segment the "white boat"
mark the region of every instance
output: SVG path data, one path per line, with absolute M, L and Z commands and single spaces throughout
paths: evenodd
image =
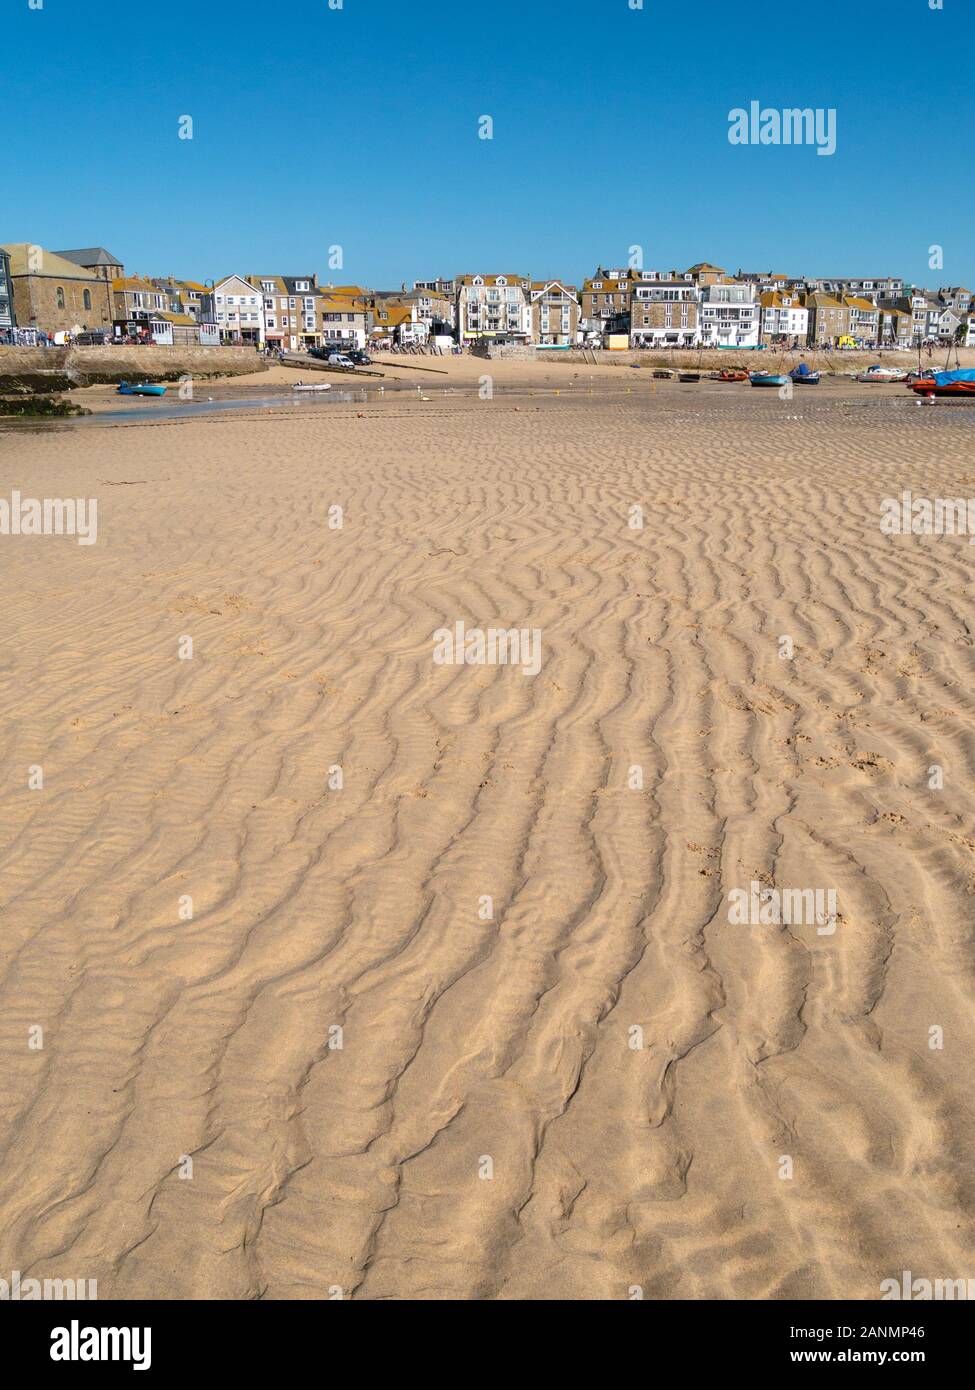
M 876 365 L 857 375 L 856 379 L 861 382 L 872 383 L 895 383 L 907 381 L 907 373 L 899 368 Z
M 307 384 L 300 381 L 293 384 L 292 390 L 297 391 L 308 391 L 312 392 L 329 391 L 331 388 L 331 383 L 311 384 Z

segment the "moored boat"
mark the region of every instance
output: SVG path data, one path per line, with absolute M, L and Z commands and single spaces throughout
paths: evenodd
M 789 377 L 781 374 L 762 373 L 754 372 L 749 375 L 750 384 L 754 387 L 779 387 L 789 385 Z
M 307 384 L 300 381 L 292 385 L 292 391 L 315 392 L 329 391 L 331 388 L 331 383 L 312 384 Z
M 747 371 L 743 369 L 725 368 L 714 374 L 714 379 L 726 382 L 743 382 L 749 380 L 749 375 Z
M 117 394 L 151 396 L 164 396 L 167 388 L 163 385 L 159 385 L 146 382 L 136 383 L 130 383 L 122 380 L 117 389 Z
M 700 381 L 700 372 L 682 372 L 678 374 L 678 379 L 680 382 L 691 383 Z
M 934 396 L 975 398 L 975 369 L 962 369 L 961 370 L 937 372 L 908 381 L 909 388 L 917 394 L 928 397 Z
M 892 367 L 884 367 L 878 364 L 869 368 L 865 371 L 857 374 L 856 380 L 863 383 L 876 384 L 903 383 L 907 378 L 907 373 L 901 369 Z
M 791 379 L 795 384 L 804 385 L 819 385 L 821 376 L 818 370 L 814 371 L 809 369 L 806 363 L 801 363 L 789 373 Z

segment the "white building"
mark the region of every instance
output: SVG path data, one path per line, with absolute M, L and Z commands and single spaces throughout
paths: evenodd
M 243 277 L 231 275 L 216 283 L 212 289 L 213 317 L 219 328 L 222 343 L 263 343 L 265 339 L 265 320 L 262 294 Z
M 751 283 L 719 282 L 703 286 L 701 293 L 700 342 L 707 346 L 751 348 L 758 346 L 760 308 L 756 286 Z
M 469 275 L 458 278 L 457 317 L 458 341 L 462 343 L 482 338 L 511 340 L 527 342 L 531 336 L 530 279 L 512 273 L 508 275 Z

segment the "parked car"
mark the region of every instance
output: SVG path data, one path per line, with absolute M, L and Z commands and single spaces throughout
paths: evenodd
M 344 367 L 349 368 L 354 368 L 354 363 L 346 353 L 339 351 L 330 351 L 326 359 L 329 365 Z
M 106 345 L 109 341 L 109 335 L 103 331 L 86 331 L 80 333 L 72 340 L 74 345 L 79 346 L 83 346 Z
M 367 366 L 371 365 L 373 360 L 364 349 L 351 349 L 346 354 L 351 361 L 356 366 Z

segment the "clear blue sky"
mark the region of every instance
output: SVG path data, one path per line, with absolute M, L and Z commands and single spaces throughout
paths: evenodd
M 895 273 L 922 284 L 974 284 L 975 270 L 972 134 L 975 129 L 975 0 L 948 0 L 935 12 L 926 0 L 744 0 L 644 0 L 644 11 L 631 11 L 626 0 L 346 0 L 339 11 L 318 0 L 44 0 L 43 10 L 4 0 L 5 190 L 0 241 L 32 241 L 51 249 L 104 244 L 133 272 L 203 279 L 231 272 L 319 273 L 323 278 L 387 288 L 440 274 L 507 270 L 579 280 L 599 263 L 625 264 L 630 245 L 641 244 L 647 268 L 685 267 L 699 260 L 806 275 Z M 735 147 L 728 143 L 728 112 L 755 99 L 768 107 L 836 107 L 839 148 L 827 159 L 808 147 Z M 944 272 L 928 270 L 928 246 L 944 246 Z M 344 247 L 344 270 L 328 272 L 327 247 Z M 494 119 L 494 140 L 477 139 L 479 116 Z M 176 138 L 183 114 L 195 121 L 192 142 Z

